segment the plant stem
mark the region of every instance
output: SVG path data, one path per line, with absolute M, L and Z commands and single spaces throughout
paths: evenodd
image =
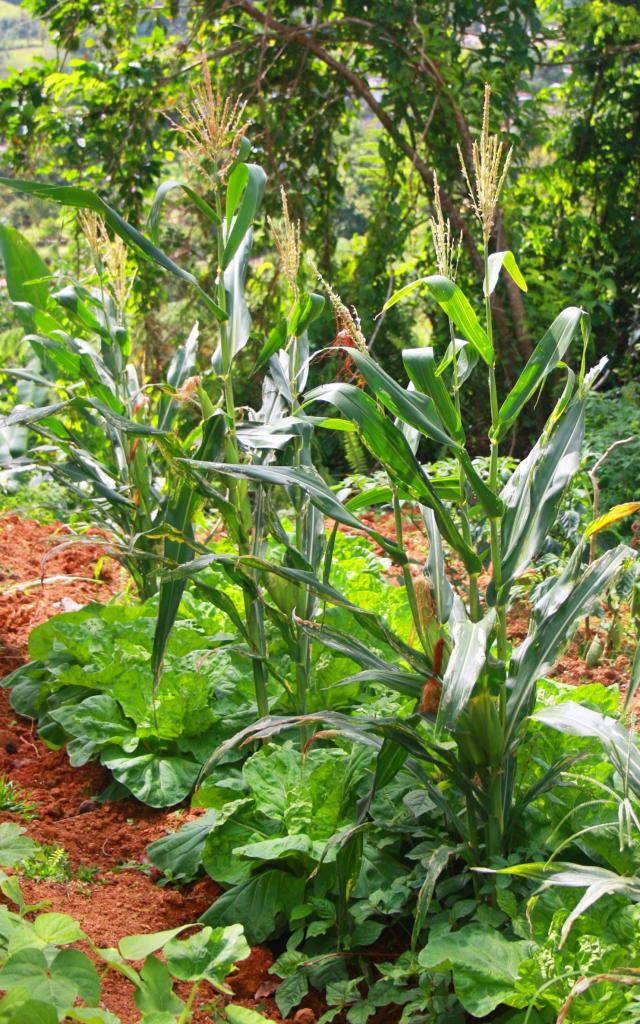
M 425 652 L 431 656 L 433 652 L 432 648 L 424 631 L 416 596 L 412 574 L 407 561 L 402 565 L 403 578 L 417 635 Z M 405 552 L 403 538 L 402 522 L 400 501 L 397 488 L 392 486 L 394 518 L 396 537 L 396 543 L 403 553 Z
M 494 359 L 489 368 L 489 386 L 491 421 L 489 484 L 492 491 L 496 492 L 498 485 L 498 442 L 495 436 L 497 430 L 499 411 Z M 499 517 L 490 517 L 490 544 L 494 583 L 498 594 L 502 584 Z M 497 605 L 498 624 L 497 629 L 497 652 L 499 660 L 505 660 L 507 652 L 506 609 L 503 601 L 498 598 Z M 485 304 L 487 335 L 492 348 L 493 342 L 491 304 L 488 289 L 488 243 L 485 241 L 484 250 L 485 280 Z
M 194 1000 L 200 985 L 199 981 L 194 982 L 190 991 L 186 1002 L 178 1020 L 178 1024 L 188 1024 L 191 1017 L 191 1012 Z
M 247 627 L 254 655 L 252 665 L 257 708 L 259 717 L 268 716 L 267 675 L 265 664 L 266 653 L 261 608 L 248 587 L 243 589 L 243 597 Z M 235 426 L 236 410 L 232 371 L 233 354 L 230 349 L 230 340 L 225 322 L 220 323 L 221 362 L 228 430 L 226 442 L 227 460 L 235 466 L 240 462 Z M 250 529 L 246 528 L 247 518 L 246 507 L 247 489 L 232 478 L 228 478 L 229 499 L 236 513 L 238 550 L 241 555 L 250 552 Z M 224 239 L 222 227 L 223 214 L 220 190 L 216 187 L 215 194 L 216 210 L 220 220 L 217 230 L 217 298 L 219 307 L 226 312 L 226 296 L 223 265 Z
M 501 765 L 490 769 L 488 784 L 489 808 L 486 839 L 486 851 L 489 858 L 501 853 L 504 828 L 503 801 L 503 771 Z M 496 590 L 497 634 L 497 654 L 499 660 L 506 661 L 507 651 L 506 606 L 500 595 L 502 583 L 502 573 L 500 543 L 500 517 L 490 517 L 490 544 L 494 586 Z M 498 448 L 497 433 L 499 408 L 494 356 L 489 368 L 489 389 L 491 420 L 489 480 L 490 489 L 496 494 L 498 487 Z M 491 303 L 488 285 L 488 241 L 484 242 L 485 294 L 485 305 L 487 336 L 493 349 L 493 341 Z M 506 691 L 504 684 L 500 687 L 499 704 L 500 721 L 504 730 L 506 714 Z
M 458 458 L 459 470 L 459 481 L 462 498 L 459 510 L 461 521 L 462 536 L 469 548 L 473 547 L 471 532 L 468 515 L 468 505 L 465 495 L 465 478 L 462 460 Z M 453 379 L 454 403 L 458 418 L 461 423 L 460 387 L 458 373 L 458 361 L 455 349 L 455 333 L 453 321 L 449 320 L 450 336 L 453 353 Z M 477 621 L 481 618 L 478 581 L 477 574 L 469 573 L 469 606 L 471 621 Z

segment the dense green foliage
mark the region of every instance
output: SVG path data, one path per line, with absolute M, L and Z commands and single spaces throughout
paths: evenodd
M 595 347 L 612 356 L 615 369 L 624 377 L 634 372 L 637 340 L 638 210 L 634 173 L 640 154 L 637 126 L 640 23 L 634 2 L 565 4 L 510 0 L 495 17 L 468 1 L 369 3 L 365 12 L 342 0 L 323 3 L 321 10 L 278 3 L 191 4 L 187 15 L 169 2 L 150 9 L 143 3 L 89 5 L 30 0 L 28 7 L 49 30 L 61 56 L 0 82 L 0 102 L 8 147 L 5 158 L 19 174 L 37 167 L 50 178 L 99 187 L 122 213 L 137 222 L 163 172 L 180 164 L 172 122 L 188 94 L 199 47 L 212 58 L 217 81 L 226 94 L 246 96 L 255 153 L 273 181 L 285 184 L 318 266 L 359 309 L 367 332 L 388 294 L 389 277 L 433 268 L 426 220 L 432 196 L 432 172 L 437 172 L 445 208 L 456 232 L 464 227 L 461 280 L 467 284 L 481 264 L 455 144 L 467 155 L 480 119 L 482 84 L 491 80 L 497 114 L 517 150 L 510 176 L 513 182 L 495 224 L 498 248 L 517 250 L 535 302 L 525 307 L 510 280 L 500 287 L 494 311 L 497 344 L 509 362 L 522 363 L 567 292 L 593 315 Z M 376 347 L 386 368 L 401 373 L 398 350 L 410 340 L 445 336 L 431 304 L 420 303 L 390 311 L 377 329 Z M 149 350 L 167 326 L 158 324 L 158 301 L 184 301 L 182 286 L 170 289 L 142 271 L 138 284 L 142 335 Z M 270 311 L 283 300 L 276 270 L 268 260 L 250 286 L 260 297 L 256 328 L 266 330 Z M 197 220 L 188 217 L 171 224 L 170 246 L 200 257 L 206 244 Z M 327 341 L 331 327 L 326 315 L 311 335 Z M 81 55 L 61 66 L 62 56 L 79 48 Z M 529 435 L 532 425 L 526 417 L 519 429 Z M 487 425 L 480 410 L 477 434 Z M 325 447 L 335 466 L 337 450 Z
M 191 1010 L 174 1005 L 171 976 L 217 984 L 248 941 L 279 943 L 277 1004 L 287 1017 L 314 985 L 327 993 L 326 1024 L 344 1009 L 350 1024 L 363 1024 L 381 1007 L 401 1007 L 402 1024 L 460 1024 L 469 1017 L 511 1024 L 637 1020 L 638 1002 L 630 958 L 639 947 L 640 750 L 627 713 L 640 686 L 640 656 L 630 649 L 640 618 L 637 552 L 624 541 L 640 505 L 617 461 L 622 451 L 636 459 L 637 443 L 611 449 L 633 426 L 634 385 L 603 397 L 610 363 L 593 334 L 609 315 L 628 333 L 632 307 L 590 301 L 589 287 L 602 296 L 600 261 L 578 281 L 558 271 L 567 251 L 545 235 L 566 190 L 566 128 L 551 139 L 560 159 L 541 168 L 548 201 L 529 230 L 520 216 L 530 172 L 491 131 L 490 88 L 462 108 L 463 92 L 493 70 L 499 113 L 528 149 L 541 141 L 543 106 L 518 102 L 515 90 L 536 71 L 536 59 L 590 28 L 596 48 L 609 21 L 595 4 L 576 10 L 514 2 L 478 32 L 474 5 L 443 5 L 435 22 L 419 4 L 372 4 L 366 16 L 328 2 L 312 32 L 291 32 L 289 5 L 275 1 L 267 11 L 241 0 L 231 13 L 214 3 L 199 22 L 197 4 L 189 14 L 197 43 L 220 48 L 220 81 L 251 79 L 262 128 L 252 151 L 243 108 L 216 92 L 206 62 L 192 102 L 175 112 L 182 142 L 171 177 L 156 186 L 144 231 L 136 227 L 170 129 L 128 109 L 133 93 L 98 92 L 86 59 L 69 77 L 49 79 L 49 97 L 82 87 L 84 103 L 105 102 L 110 125 L 140 115 L 142 165 L 121 163 L 107 202 L 99 131 L 91 155 L 66 160 L 73 185 L 5 176 L 0 183 L 20 195 L 78 210 L 93 265 L 59 280 L 24 234 L 6 225 L 0 233 L 9 297 L 26 333 L 4 375 L 13 383 L 0 426 L 8 488 L 39 471 L 63 484 L 80 517 L 95 514 L 136 588 L 116 600 L 52 618 L 30 634 L 31 663 L 7 678 L 14 710 L 37 719 L 42 738 L 80 766 L 98 759 L 114 777 L 103 799 L 131 794 L 153 807 L 172 807 L 189 798 L 203 813 L 149 847 L 149 858 L 172 884 L 188 884 L 204 871 L 223 887 L 196 937 L 126 940 L 109 964 L 164 949 L 162 988 L 167 1001 L 162 1024 Z M 291 203 L 310 209 L 308 239 L 324 275 L 314 287 L 286 193 L 279 220 L 268 223 L 279 257 L 278 279 L 265 259 L 259 217 L 267 180 L 260 159 L 280 178 L 279 153 L 290 136 L 288 173 L 310 164 L 309 195 L 294 192 Z M 183 63 L 184 51 L 158 50 L 178 12 L 167 7 L 131 45 L 120 5 L 105 4 L 91 18 L 103 74 L 114 89 L 112 56 L 139 72 L 127 48 L 147 48 L 149 60 Z M 331 222 L 348 184 L 330 150 L 338 142 L 372 144 L 361 104 L 375 112 L 381 125 L 366 204 L 360 180 L 350 182 L 370 219 L 341 246 Z M 617 688 L 561 686 L 547 677 L 578 630 L 588 663 L 622 654 L 629 669 L 622 715 Z M 150 306 L 186 298 L 203 320 L 164 361 L 145 343 Z M 76 4 L 34 4 L 66 46 L 78 46 L 86 25 Z M 362 283 L 364 325 L 324 278 L 346 272 Z M 590 119 L 604 94 L 620 114 L 615 129 L 629 135 L 627 111 L 605 69 L 597 70 Z M 321 460 L 342 438 L 353 476 L 328 482 Z M 594 186 L 612 224 L 635 202 L 623 178 L 615 196 Z M 431 221 L 435 260 L 418 225 L 433 165 L 438 171 Z M 428 553 L 416 554 L 406 545 L 406 514 L 420 517 Z M 49 172 L 81 128 L 61 117 Z M 627 43 L 636 21 L 630 10 L 615 71 L 633 74 Z M 580 213 L 568 208 L 581 253 L 595 242 Z M 367 961 L 376 943 L 400 953 L 373 972 Z M 615 241 L 611 277 L 626 280 L 630 262 Z M 314 350 L 332 310 L 336 340 L 328 353 Z M 42 97 L 26 136 L 46 128 L 51 109 Z M 233 945 L 211 976 L 209 944 Z M 585 84 L 572 69 L 564 114 Z M 37 959 L 55 987 L 57 951 Z M 460 171 L 449 133 L 453 125 L 468 170 Z M 587 184 L 564 199 L 588 209 Z M 72 1017 L 70 988 L 52 1002 Z M 366 320 L 383 305 L 379 339 Z M 11 943 L 0 979 L 13 983 Z M 620 375 L 625 365 L 617 339 L 610 350 Z M 459 264 L 455 235 L 462 224 L 465 257 Z M 509 615 L 519 609 L 523 622 L 510 634 Z M 284 95 L 297 131 L 280 114 Z M 483 126 L 473 138 L 466 116 Z

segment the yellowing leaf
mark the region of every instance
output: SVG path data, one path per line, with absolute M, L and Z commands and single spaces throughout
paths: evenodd
M 623 503 L 615 506 L 603 515 L 591 522 L 585 531 L 584 536 L 585 540 L 603 530 L 640 510 L 640 501 Z

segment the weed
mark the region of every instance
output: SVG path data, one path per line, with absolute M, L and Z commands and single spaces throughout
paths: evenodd
M 12 812 L 19 815 L 26 821 L 30 821 L 37 817 L 37 805 L 30 799 L 29 794 L 3 775 L 0 775 L 0 811 Z
M 52 844 L 39 844 L 32 855 L 24 864 L 22 869 L 24 876 L 32 880 L 62 883 L 71 881 L 71 872 L 69 864 L 68 854 L 63 847 Z

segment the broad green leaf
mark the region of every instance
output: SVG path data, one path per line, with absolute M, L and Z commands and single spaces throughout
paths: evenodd
M 73 1021 L 79 1022 L 79 1024 L 122 1024 L 121 1019 L 111 1012 L 107 1010 L 96 1007 L 74 1007 L 67 1011 L 67 1019 Z M 38 1024 L 35 1020 L 33 1024 Z
M 270 869 L 254 876 L 220 896 L 201 918 L 203 923 L 215 926 L 229 925 L 239 921 L 244 927 L 247 939 L 252 944 L 264 942 L 282 928 L 291 909 L 302 901 L 306 885 L 306 879 L 278 869 Z
M 42 950 L 28 948 L 19 950 L 9 957 L 0 971 L 0 989 L 8 989 L 14 986 L 26 988 L 34 1000 L 52 1004 L 60 1011 L 64 1011 L 73 1005 L 79 993 L 78 985 L 73 980 L 55 972 L 55 960 L 50 969 Z
M 26 194 L 33 195 L 67 206 L 83 209 L 89 209 L 99 214 L 110 228 L 139 254 L 143 258 L 157 264 L 193 286 L 211 311 L 220 320 L 226 319 L 226 315 L 200 286 L 193 275 L 178 265 L 141 233 L 127 222 L 94 192 L 77 186 L 67 185 L 53 185 L 42 182 L 30 182 L 12 178 L 0 177 L 0 184 Z
M 521 962 L 530 956 L 533 950 L 533 943 L 526 941 L 510 941 L 498 932 L 475 924 L 469 924 L 457 931 L 435 937 L 429 941 L 418 957 L 420 965 L 427 970 L 452 970 L 456 994 L 465 1010 L 475 1017 L 484 1017 L 505 1001 L 507 1005 L 515 994 L 515 986 Z
M 194 788 L 199 771 L 198 763 L 184 757 L 154 753 L 126 754 L 120 747 L 108 746 L 101 753 L 101 762 L 110 769 L 115 779 L 128 788 L 136 798 L 152 807 L 166 807 L 175 805 L 187 797 Z
M 635 501 L 620 504 L 613 507 L 606 513 L 591 522 L 587 527 L 584 533 L 584 539 L 586 540 L 600 532 L 619 522 L 630 515 L 634 514 L 640 510 L 640 502 Z
M 230 992 L 224 983 L 226 977 L 232 972 L 237 962 L 249 956 L 250 948 L 245 938 L 241 924 L 233 924 L 226 927 L 211 928 L 207 926 L 184 940 L 176 939 L 170 940 L 164 948 L 164 952 L 169 970 L 177 979 L 189 981 L 207 980 L 220 991 Z
M 275 1024 L 271 1019 L 256 1011 L 246 1007 L 230 1003 L 225 1006 L 225 1015 L 230 1024 Z
M 38 310 L 45 310 L 48 303 L 49 288 L 48 284 L 51 274 L 47 266 L 29 241 L 17 229 L 3 223 L 0 227 L 0 257 L 4 266 L 7 290 L 10 298 L 14 303 L 27 303 Z
M 35 842 L 26 835 L 26 829 L 22 826 L 9 822 L 0 823 L 0 866 L 5 867 L 13 867 L 22 863 L 32 855 L 36 846 Z
M 148 955 L 140 973 L 141 984 L 137 987 L 134 998 L 137 1006 L 144 1014 L 157 1013 L 171 1013 L 173 1018 L 179 1015 L 184 1009 L 184 1003 L 175 994 L 173 990 L 174 981 L 166 965 L 154 955 Z
M 121 939 L 118 946 L 119 952 L 124 959 L 133 961 L 146 959 L 150 955 L 163 948 L 165 944 L 193 925 L 186 924 L 176 928 L 148 934 L 139 934 L 127 936 Z
M 462 620 L 456 618 L 449 624 L 453 646 L 442 681 L 442 689 L 436 723 L 436 732 L 446 729 L 452 729 L 470 697 L 486 662 L 488 639 L 495 621 L 495 610 L 491 608 L 480 622 L 473 622 L 466 618 Z
M 202 861 L 202 850 L 206 840 L 219 815 L 217 810 L 210 810 L 194 821 L 188 823 L 176 832 L 160 838 L 147 847 L 147 854 L 154 865 L 165 874 L 170 873 L 172 879 L 189 881 L 195 878 Z
M 507 250 L 491 254 L 488 259 L 488 278 L 483 284 L 484 293 L 491 295 L 498 283 L 500 272 L 503 267 L 518 287 L 523 291 L 528 291 L 526 282 L 518 266 L 515 256 L 511 250 Z
M 0 1001 L 0 1024 L 58 1024 L 58 1014 L 52 1004 L 31 998 L 29 990 L 25 985 L 12 988 Z
M 100 978 L 94 965 L 87 955 L 76 949 L 63 949 L 56 956 L 52 964 L 52 972 L 57 977 L 61 977 L 75 984 L 80 998 L 90 1006 L 97 1006 L 100 1000 L 101 992 Z M 79 932 L 81 937 L 85 937 L 83 932 Z
M 59 709 L 51 711 L 51 718 L 61 724 L 65 731 L 76 738 L 87 739 L 99 747 L 115 744 L 128 753 L 132 752 L 140 745 L 133 722 L 125 716 L 119 704 L 111 697 L 105 693 L 97 693 L 76 704 L 64 705 Z
M 500 407 L 496 435 L 497 440 L 501 439 L 518 417 L 523 407 L 536 392 L 546 377 L 563 359 L 579 326 L 588 315 L 578 307 L 567 307 L 556 318 L 536 347 L 513 387 Z
M 65 914 L 52 912 L 40 914 L 34 923 L 35 932 L 42 941 L 48 944 L 64 945 L 79 941 L 86 937 L 79 924 L 75 919 Z
M 413 282 L 393 294 L 383 307 L 384 312 L 420 285 L 426 285 L 443 310 L 487 364 L 492 364 L 494 357 L 493 347 L 486 333 L 480 324 L 466 296 L 454 282 L 440 275 L 432 275 Z

